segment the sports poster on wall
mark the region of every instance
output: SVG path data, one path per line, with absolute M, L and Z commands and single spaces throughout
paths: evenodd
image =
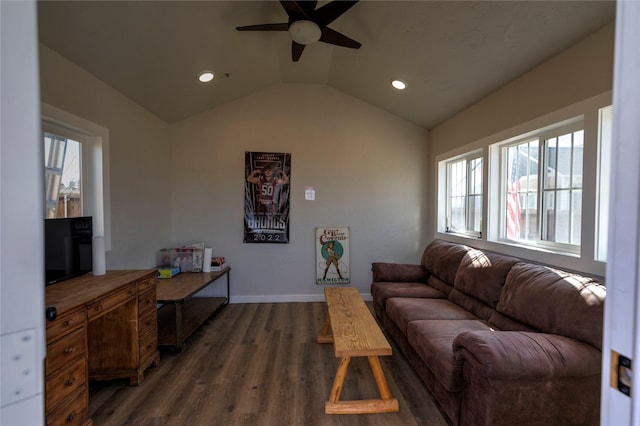
M 346 284 L 350 283 L 349 257 L 349 227 L 329 227 L 327 228 L 316 228 L 315 242 L 316 246 L 316 284 Z
M 244 224 L 244 243 L 289 243 L 290 188 L 291 153 L 245 152 L 245 201 Z

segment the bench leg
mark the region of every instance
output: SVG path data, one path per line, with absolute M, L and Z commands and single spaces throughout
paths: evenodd
M 317 339 L 318 344 L 319 343 L 333 343 L 333 336 L 329 334 L 330 328 L 330 317 L 328 311 L 327 314 L 325 322 Z
M 368 359 L 382 399 L 340 401 L 340 396 L 351 357 L 343 357 L 340 362 L 331 392 L 329 401 L 325 402 L 325 414 L 358 414 L 399 412 L 399 405 L 397 399 L 393 398 L 391 394 L 379 361 L 378 356 L 369 356 Z
M 341 392 L 343 387 L 344 380 L 346 376 L 348 366 L 350 362 L 351 357 L 343 357 L 340 361 L 336 374 L 330 395 L 329 403 L 334 404 L 338 403 L 340 399 Z
M 391 400 L 392 396 L 390 391 L 383 371 L 381 367 L 380 361 L 378 356 L 369 356 L 368 359 L 382 399 L 386 401 L 387 400 Z

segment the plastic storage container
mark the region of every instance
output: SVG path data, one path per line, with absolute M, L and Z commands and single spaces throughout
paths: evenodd
M 174 249 L 163 249 L 157 252 L 157 261 L 158 267 L 179 267 L 181 272 L 202 272 L 204 252 L 202 249 L 186 248 L 176 248 Z

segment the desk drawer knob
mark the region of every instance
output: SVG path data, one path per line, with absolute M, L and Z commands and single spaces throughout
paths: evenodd
M 72 326 L 74 323 L 74 321 L 72 320 L 68 320 L 64 321 L 63 325 L 66 327 Z
M 95 309 L 98 312 L 102 310 L 103 309 L 103 305 L 101 304 L 99 305 L 97 305 Z
M 72 412 L 72 413 L 68 415 L 66 419 L 67 423 L 73 423 L 77 416 L 77 414 L 76 412 Z
M 76 378 L 75 377 L 71 377 L 65 384 L 67 385 L 65 386 L 70 386 L 74 385 L 74 384 L 76 380 Z
M 65 355 L 66 354 L 73 354 L 76 350 L 76 348 L 72 346 L 68 347 L 64 350 Z

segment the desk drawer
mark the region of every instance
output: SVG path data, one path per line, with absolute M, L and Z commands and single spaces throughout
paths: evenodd
M 153 326 L 148 329 L 146 333 L 142 334 L 140 338 L 139 349 L 140 347 L 140 361 L 143 363 L 149 356 L 157 351 L 158 344 L 157 333 L 157 325 L 154 321 Z
M 53 377 L 47 380 L 45 385 L 46 393 L 46 404 L 47 410 L 53 408 L 61 401 L 70 395 L 75 391 L 86 384 L 87 378 L 87 370 L 85 358 L 79 358 L 76 362 L 69 367 Z
M 61 336 L 85 325 L 86 315 L 84 310 L 79 310 L 59 317 L 52 321 L 47 322 L 46 333 L 47 341 L 51 341 L 55 340 Z
M 46 375 L 48 376 L 65 366 L 71 364 L 71 362 L 77 358 L 83 357 L 86 351 L 86 328 L 82 327 L 63 337 L 47 345 L 47 351 L 45 363 L 45 367 Z
M 139 290 L 138 296 L 139 314 L 142 315 L 147 312 L 156 310 L 156 291 L 155 286 L 141 293 Z
M 151 288 L 155 288 L 156 286 L 157 279 L 154 274 L 154 276 L 143 279 L 138 281 L 137 285 L 138 287 L 138 292 L 143 292 Z
M 93 303 L 88 306 L 88 317 L 89 321 L 102 315 L 108 312 L 114 308 L 122 304 L 127 300 L 131 298 L 135 298 L 137 293 L 136 284 L 132 284 L 117 293 L 103 298 L 94 303 Z
M 139 317 L 139 336 L 141 336 L 153 328 L 153 329 L 157 328 L 157 312 L 155 309 L 146 312 Z
M 82 386 L 56 409 L 47 414 L 46 419 L 47 426 L 62 426 L 85 425 L 88 417 L 87 396 L 86 386 Z

